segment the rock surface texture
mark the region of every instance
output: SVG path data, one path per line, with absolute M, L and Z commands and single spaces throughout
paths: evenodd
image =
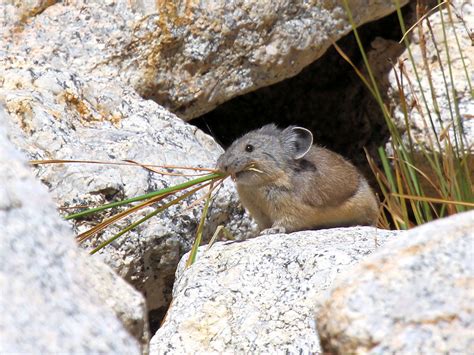
M 474 243 L 474 211 L 436 221 L 414 229 L 385 244 L 382 248 L 359 264 L 336 283 L 317 317 L 318 330 L 324 350 L 332 354 L 350 354 L 354 353 L 375 354 L 410 354 L 414 353 L 427 354 L 468 354 L 474 351 Z
M 150 347 L 151 354 L 174 353 L 271 353 L 275 352 L 304 353 L 320 351 L 314 316 L 320 303 L 335 277 L 340 273 L 351 268 L 354 263 L 374 251 L 391 236 L 395 236 L 397 232 L 379 230 L 369 227 L 355 227 L 326 230 L 300 232 L 287 235 L 276 235 L 264 236 L 242 242 L 217 243 L 209 250 L 199 254 L 197 262 L 188 269 L 178 273 L 174 289 L 174 298 L 165 322 L 152 339 Z
M 8 141 L 5 125 L 6 115 L 0 105 L 0 261 L 0 353 L 116 353 L 139 354 L 148 348 L 148 328 L 145 302 L 141 295 L 103 264 L 87 256 L 75 246 L 70 228 L 60 220 L 54 205 L 45 188 L 34 177 L 21 154 Z
M 190 119 L 211 110 L 221 103 L 231 98 L 295 75 L 323 54 L 331 44 L 349 32 L 351 28 L 341 1 L 312 2 L 304 1 L 237 1 L 221 0 L 209 2 L 195 1 L 84 1 L 76 0 L 62 3 L 54 1 L 31 1 L 22 5 L 2 4 L 0 10 L 7 15 L 0 23 L 4 25 L 5 51 L 14 56 L 27 54 L 39 63 L 48 63 L 57 68 L 70 68 L 82 73 L 91 73 L 95 76 L 116 77 L 129 84 L 144 97 L 151 98 L 184 118 Z M 380 18 L 396 9 L 391 1 L 372 1 L 348 0 L 356 25 Z

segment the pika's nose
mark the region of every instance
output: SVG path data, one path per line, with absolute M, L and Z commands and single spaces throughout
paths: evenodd
M 224 154 L 222 154 L 217 161 L 216 166 L 219 171 L 226 173 L 228 172 L 228 164 L 225 163 L 225 161 Z

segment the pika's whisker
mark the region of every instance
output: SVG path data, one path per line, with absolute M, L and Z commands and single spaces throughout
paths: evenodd
M 252 162 L 246 166 L 244 170 L 245 171 L 253 171 L 259 173 L 264 174 L 264 172 L 256 168 L 256 163 L 254 162 Z
M 259 173 L 264 174 L 264 172 L 258 169 L 251 167 L 245 170 L 249 171 L 253 171 Z

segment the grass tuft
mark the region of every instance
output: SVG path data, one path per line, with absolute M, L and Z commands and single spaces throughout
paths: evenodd
M 408 63 L 401 60 L 393 67 L 399 95 L 399 104 L 403 113 L 404 127 L 400 130 L 392 113 L 384 102 L 357 31 L 347 0 L 343 0 L 344 5 L 363 59 L 368 78 L 367 79 L 335 43 L 334 46 L 344 59 L 350 64 L 379 104 L 390 134 L 390 140 L 386 147 L 380 147 L 378 151 L 380 164 L 366 152 L 369 164 L 377 180 L 382 196 L 379 226 L 384 228 L 407 229 L 443 217 L 474 208 L 474 200 L 472 180 L 473 171 L 472 144 L 468 142 L 463 129 L 463 118 L 460 113 L 452 62 L 452 47 L 457 48 L 457 54 L 461 59 L 465 76 L 461 79 L 456 75 L 456 80 L 464 80 L 470 91 L 471 100 L 474 95 L 458 34 L 455 28 L 453 10 L 460 22 L 465 23 L 450 1 L 440 2 L 430 10 L 426 9 L 421 2 L 417 2 L 417 12 L 418 20 L 407 31 L 400 7 L 400 2 L 396 0 L 398 16 L 402 33 L 400 43 L 404 43 L 408 53 Z M 434 75 L 427 48 L 428 41 L 433 44 L 437 59 L 440 63 L 440 71 L 444 85 L 440 86 L 435 84 L 433 79 Z M 422 142 L 411 130 L 415 112 L 420 115 L 424 124 L 425 138 Z M 441 18 L 443 39 L 435 38 L 429 16 L 437 12 Z M 415 31 L 419 38 L 418 44 L 423 63 L 416 63 L 409 37 L 410 33 Z M 441 105 L 438 101 L 441 92 L 448 100 L 447 114 L 440 109 Z M 428 92 L 422 78 L 428 81 Z M 448 37 L 448 31 L 453 32 L 453 37 Z M 471 36 L 466 28 L 465 36 Z M 448 45 L 454 41 L 455 46 Z M 411 73 L 406 67 L 410 65 Z M 408 85 L 409 92 L 405 91 Z M 441 49 L 437 43 L 441 43 Z
M 209 192 L 205 195 L 206 201 L 203 210 L 202 218 L 198 226 L 197 232 L 190 259 L 187 265 L 191 265 L 195 260 L 197 249 L 201 242 L 203 229 L 213 192 L 228 176 L 213 169 L 197 168 L 177 166 L 165 166 L 142 164 L 130 160 L 117 162 L 96 161 L 90 160 L 85 161 L 81 160 L 63 160 L 56 159 L 52 160 L 38 160 L 30 161 L 31 165 L 52 164 L 67 164 L 71 163 L 92 164 L 129 165 L 147 169 L 157 173 L 166 175 L 195 176 L 199 177 L 180 184 L 141 195 L 91 208 L 87 208 L 75 213 L 70 214 L 64 217 L 67 220 L 75 220 L 99 213 L 109 209 L 125 206 L 138 202 L 140 203 L 119 212 L 104 220 L 88 230 L 76 236 L 76 242 L 81 243 L 96 235 L 124 218 L 146 207 L 150 207 L 163 202 L 164 199 L 174 197 L 169 201 L 155 207 L 154 211 L 127 226 L 119 232 L 90 251 L 90 254 L 94 254 L 141 224 L 172 206 L 181 202 L 204 188 L 209 187 Z M 194 170 L 201 172 L 198 174 L 193 174 L 171 173 L 169 171 L 157 170 L 154 168 L 167 169 Z M 183 194 L 176 197 L 179 192 Z M 199 198 L 197 202 L 202 202 Z M 193 208 L 197 203 L 193 203 Z

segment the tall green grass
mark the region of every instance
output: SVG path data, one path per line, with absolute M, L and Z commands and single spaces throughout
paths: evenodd
M 455 84 L 451 59 L 452 43 L 461 57 L 465 76 L 462 77 L 470 89 L 471 100 L 474 95 L 459 36 L 469 36 L 468 30 L 461 34 L 455 29 L 453 11 L 451 2 L 439 2 L 436 7 L 419 15 L 418 21 L 408 32 L 400 7 L 400 3 L 396 0 L 398 17 L 400 25 L 402 41 L 406 48 L 409 62 L 400 61 L 393 66 L 399 93 L 399 105 L 403 111 L 404 125 L 402 133 L 381 94 L 347 2 L 343 0 L 347 14 L 363 59 L 368 79 L 335 44 L 336 49 L 352 66 L 376 100 L 384 117 L 390 136 L 389 143 L 378 150 L 381 167 L 376 163 L 376 159 L 367 155 L 370 165 L 379 185 L 382 205 L 379 226 L 384 228 L 407 229 L 443 217 L 474 208 L 472 177 L 473 172 L 472 143 L 467 140 L 463 131 L 463 121 L 459 109 L 459 99 L 454 89 Z M 440 69 L 444 85 L 437 88 L 433 82 L 433 72 L 426 48 L 427 40 L 433 41 L 436 55 L 441 64 Z M 425 123 L 428 134 L 422 143 L 410 131 L 413 119 L 413 104 Z M 419 37 L 418 45 L 422 56 L 422 63 L 416 63 L 409 38 L 411 30 L 416 30 Z M 443 39 L 435 38 L 429 15 L 437 12 L 441 17 Z M 440 104 L 437 99 L 441 91 L 448 98 L 448 119 L 441 117 Z M 423 89 L 422 77 L 427 78 L 429 85 L 429 97 Z M 410 92 L 406 92 L 403 83 L 409 83 Z M 421 98 L 415 96 L 415 88 L 419 88 Z M 412 69 L 411 74 L 405 69 L 408 64 Z M 417 9 L 423 9 L 422 3 L 417 3 Z M 453 33 L 453 37 L 448 37 L 448 31 Z M 425 32 L 429 33 L 430 38 L 426 37 Z M 408 97 L 416 97 L 414 101 Z M 428 31 L 423 31 L 425 25 Z

